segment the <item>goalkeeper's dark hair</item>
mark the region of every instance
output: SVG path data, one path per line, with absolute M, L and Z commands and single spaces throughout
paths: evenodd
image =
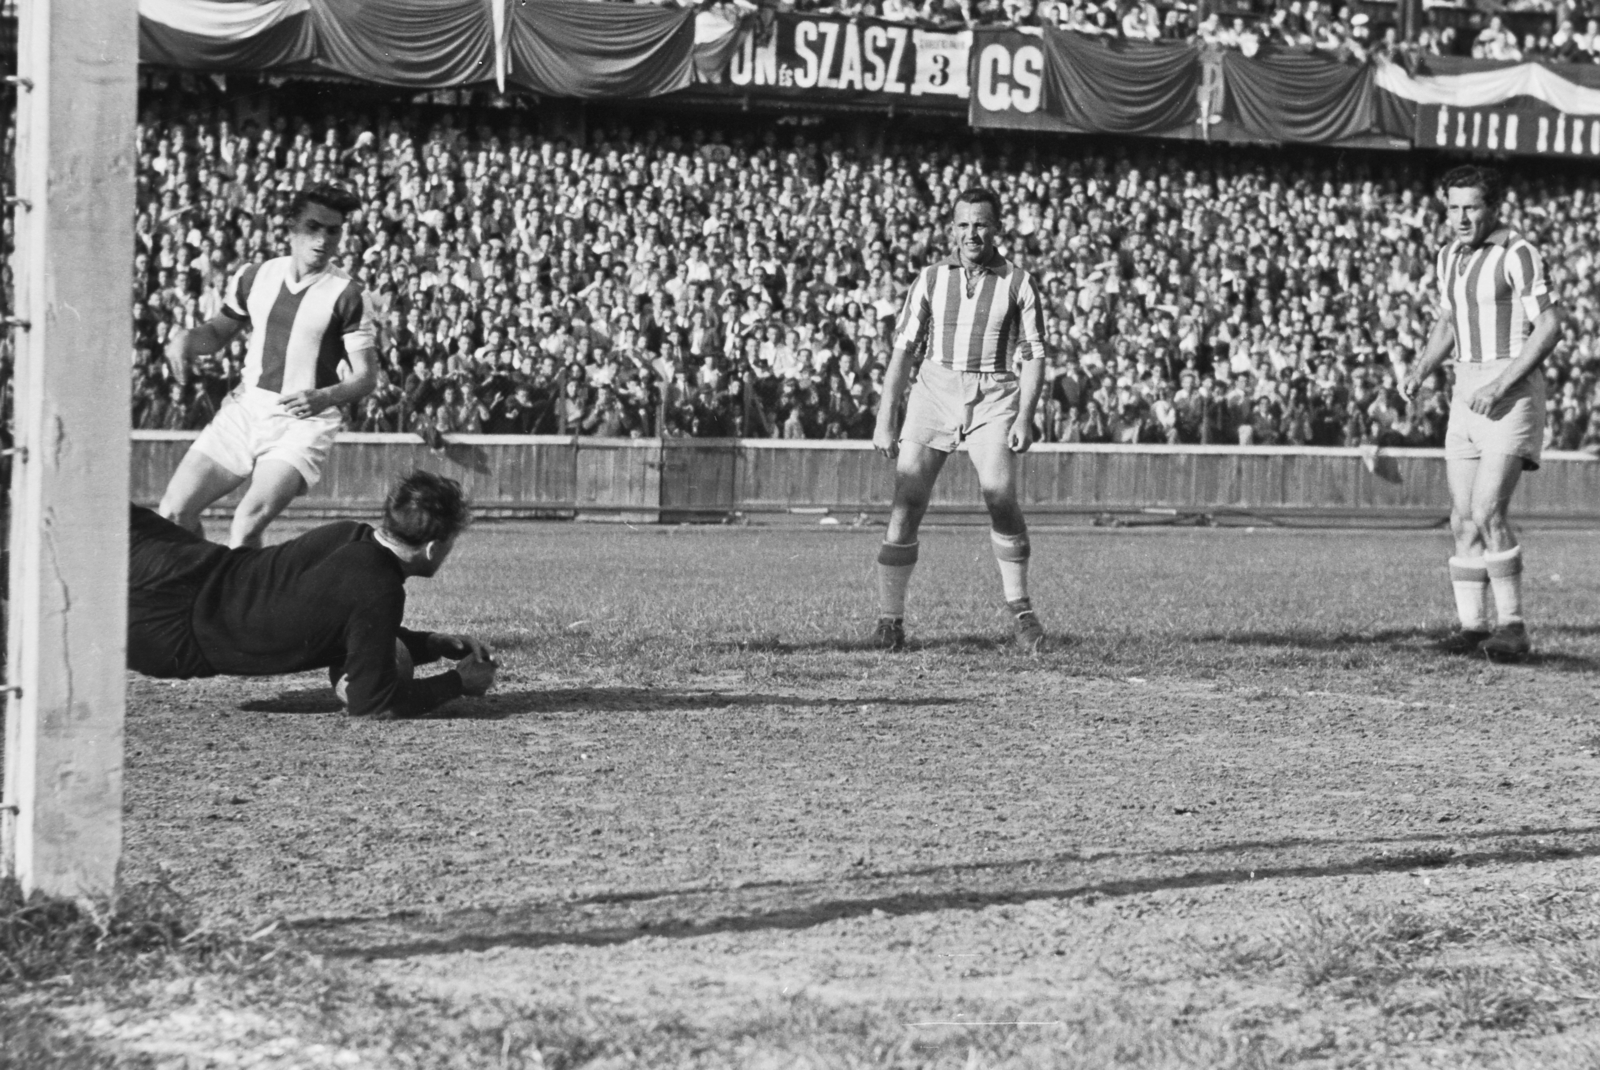
M 292 223 L 300 218 L 308 205 L 317 204 L 346 216 L 362 206 L 362 201 L 356 194 L 345 188 L 330 183 L 322 183 L 295 193 L 288 207 L 287 218 Z
M 1480 165 L 1463 165 L 1455 168 L 1445 174 L 1441 181 L 1441 187 L 1447 196 L 1451 188 L 1479 188 L 1483 194 L 1485 204 L 1494 208 L 1502 203 L 1505 187 L 1503 179 L 1499 171 L 1491 167 Z
M 470 505 L 459 483 L 452 479 L 419 469 L 400 479 L 388 495 L 384 508 L 383 529 L 387 534 L 406 544 L 417 547 L 451 538 L 469 525 L 472 519 Z

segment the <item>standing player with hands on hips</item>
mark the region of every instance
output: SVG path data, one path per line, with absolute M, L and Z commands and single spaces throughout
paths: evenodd
M 246 325 L 252 327 L 241 382 L 188 451 L 165 491 L 158 512 L 193 533 L 201 534 L 201 512 L 248 480 L 250 484 L 232 519 L 229 546 L 259 546 L 266 526 L 296 497 L 314 486 L 343 421 L 338 407 L 370 395 L 377 382 L 374 327 L 362 287 L 330 263 L 340 244 L 346 216 L 362 206 L 356 195 L 334 186 L 320 185 L 296 194 L 289 207 L 289 255 L 242 267 L 230 280 L 221 313 L 192 330 L 174 330 L 165 354 L 177 380 L 186 381 L 190 359 L 222 350 Z
M 950 231 L 956 256 L 921 270 L 900 314 L 877 416 L 873 447 L 897 462 L 894 501 L 886 537 L 879 550 L 880 612 L 873 638 L 876 646 L 896 651 L 905 645 L 904 615 L 907 585 L 918 558 L 918 532 L 937 478 L 950 454 L 964 441 L 974 466 L 991 520 L 991 537 L 1018 646 L 1037 653 L 1046 637 L 1029 598 L 1026 578 L 1031 547 L 1017 497 L 1017 458 L 1033 444 L 1032 421 L 1044 379 L 1043 303 L 1035 278 L 997 252 L 1003 210 L 996 193 L 976 187 L 957 196 Z M 897 433 L 895 420 L 910 377 L 913 355 L 920 350 L 925 354 Z
M 1526 239 L 1498 222 L 1503 190 L 1499 175 L 1489 168 L 1468 165 L 1451 170 L 1443 181 L 1450 240 L 1438 255 L 1437 274 L 1441 290 L 1440 313 L 1424 352 L 1402 387 L 1409 400 L 1453 352 L 1455 379 L 1445 445 L 1455 551 L 1449 565 L 1461 627 L 1446 647 L 1457 653 L 1480 652 L 1494 659 L 1520 659 L 1531 650 L 1521 602 L 1522 549 L 1507 519 L 1508 505 L 1523 471 L 1538 469 L 1544 437 L 1545 385 L 1540 366 L 1559 338 L 1561 314 L 1550 295 L 1540 254 Z M 1499 626 L 1491 631 L 1486 598 L 1492 586 Z

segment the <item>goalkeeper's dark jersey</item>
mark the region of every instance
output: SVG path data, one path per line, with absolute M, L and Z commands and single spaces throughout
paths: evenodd
M 262 549 L 229 549 L 205 541 L 145 508 L 133 507 L 130 536 L 129 667 L 149 676 L 182 678 L 217 675 L 276 675 L 330 667 L 348 675 L 348 705 L 352 715 L 413 715 L 462 694 L 462 680 L 455 671 L 403 685 L 395 665 L 395 640 L 404 642 L 417 665 L 432 660 L 426 648 L 427 633 L 402 628 L 406 578 L 395 555 L 378 542 L 370 525 L 348 521 L 327 524 L 279 545 Z

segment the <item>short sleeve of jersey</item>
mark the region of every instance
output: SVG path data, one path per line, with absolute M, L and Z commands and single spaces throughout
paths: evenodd
M 895 327 L 893 345 L 898 349 L 909 349 L 915 345 L 926 328 L 931 317 L 931 280 L 936 268 L 927 268 L 920 272 L 914 285 L 908 294 Z
M 1527 316 L 1531 321 L 1553 306 L 1553 299 L 1550 293 L 1541 257 L 1533 246 L 1525 240 L 1516 242 L 1508 252 L 1506 265 L 1513 292 L 1522 303 Z
M 333 326 L 343 337 L 346 354 L 376 347 L 376 327 L 372 301 L 361 286 L 351 281 L 335 303 Z
M 1039 293 L 1036 281 L 1031 274 L 1017 269 L 1019 277 L 1017 298 L 1020 332 L 1020 342 L 1017 348 L 1018 359 L 1025 361 L 1046 356 L 1044 333 L 1043 302 Z
M 259 269 L 259 264 L 249 264 L 238 270 L 229 280 L 224 297 L 222 308 L 223 314 L 233 319 L 246 323 L 250 323 L 250 315 L 248 309 L 248 300 Z

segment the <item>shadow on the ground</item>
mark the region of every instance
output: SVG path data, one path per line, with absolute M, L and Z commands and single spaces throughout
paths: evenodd
M 823 652 L 890 653 L 877 647 L 867 635 L 860 636 L 789 642 L 774 636 L 716 642 L 708 645 L 713 651 L 782 654 Z M 909 635 L 905 650 L 896 653 L 915 653 L 921 649 L 946 653 L 990 653 L 1013 650 L 1011 637 L 1000 633 L 973 633 L 922 638 L 914 633 Z M 1047 640 L 1049 650 L 1074 642 L 1069 636 L 1051 634 Z
M 1229 646 L 1288 648 L 1325 653 L 1383 647 L 1393 651 L 1462 661 L 1488 663 L 1487 657 L 1481 654 L 1467 655 L 1447 652 L 1444 647 L 1453 634 L 1446 630 L 1414 628 L 1355 633 L 1273 632 L 1233 632 L 1200 634 L 1192 638 L 1195 643 Z M 1593 658 L 1564 653 L 1538 650 L 1535 632 L 1536 648 L 1532 654 L 1514 663 L 1564 672 L 1590 672 L 1600 669 L 1600 662 Z M 1553 626 L 1543 631 L 1576 635 L 1600 633 L 1600 628 L 1593 629 Z
M 1600 825 L 1421 834 L 1363 840 L 1289 838 L 1277 841 L 1250 841 L 1210 847 L 1083 856 L 1071 854 L 995 863 L 970 863 L 844 876 L 829 882 L 757 882 L 724 889 L 690 888 L 603 894 L 565 902 L 492 910 L 467 910 L 439 916 L 412 910 L 379 918 L 302 919 L 291 924 L 295 932 L 330 934 L 315 941 L 335 957 L 396 958 L 510 947 L 531 948 L 559 945 L 600 946 L 622 944 L 645 937 L 687 938 L 726 933 L 806 929 L 829 922 L 872 915 L 908 916 L 948 910 L 973 910 L 1038 901 L 1116 898 L 1173 890 L 1226 886 L 1275 879 L 1314 879 L 1394 873 L 1447 865 L 1466 867 L 1600 857 Z M 1109 877 L 1076 883 L 1054 882 L 1100 863 L 1316 848 L 1346 848 L 1353 856 L 1319 863 L 1260 863 L 1241 858 L 1234 864 L 1176 874 Z M 895 883 L 978 875 L 1011 879 L 1002 886 L 956 886 L 930 892 L 915 886 L 896 892 Z M 596 913 L 607 907 L 636 912 L 614 924 L 594 924 Z M 879 894 L 837 896 L 837 886 L 864 883 L 883 889 Z M 1410 845 L 1448 842 L 1483 844 L 1475 850 Z M 359 929 L 376 925 L 387 939 L 361 941 Z M 762 908 L 776 891 L 796 905 Z M 410 938 L 394 939 L 398 927 Z M 1538 837 L 1564 837 L 1559 843 Z
M 810 697 L 790 695 L 726 692 L 694 689 L 674 690 L 647 688 L 597 687 L 528 689 L 495 693 L 479 698 L 460 698 L 424 715 L 417 720 L 498 720 L 520 715 L 571 712 L 614 712 L 778 708 L 799 708 L 859 712 L 862 707 L 924 707 L 962 704 L 964 699 L 938 696 L 904 697 Z M 251 700 L 238 706 L 244 712 L 303 714 L 343 713 L 343 707 L 327 687 L 286 691 L 272 698 Z
M 343 713 L 344 707 L 329 686 L 283 692 L 271 698 L 255 699 L 240 704 L 238 709 L 247 712 L 302 714 L 318 714 Z

